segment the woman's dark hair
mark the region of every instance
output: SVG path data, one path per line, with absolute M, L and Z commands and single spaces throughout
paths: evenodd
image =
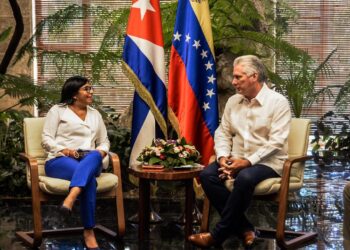
M 81 76 L 75 76 L 68 78 L 65 82 L 62 88 L 61 94 L 61 98 L 60 103 L 69 105 L 73 104 L 75 100 L 74 99 L 73 97 L 76 95 L 81 87 L 89 82 L 90 81 L 86 78 Z

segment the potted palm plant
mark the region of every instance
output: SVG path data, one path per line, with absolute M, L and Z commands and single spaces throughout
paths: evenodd
M 295 60 L 291 60 L 286 58 L 282 59 L 279 71 L 284 73 L 279 73 L 269 72 L 269 77 L 272 82 L 272 87 L 277 91 L 281 93 L 288 98 L 295 117 L 300 118 L 303 112 L 306 112 L 313 104 L 324 99 L 333 97 L 332 88 L 340 86 L 327 86 L 320 88 L 316 88 L 316 84 L 320 77 L 327 78 L 334 74 L 333 69 L 329 62 L 331 58 L 335 53 L 337 49 L 333 49 L 328 55 L 319 65 L 307 54 L 303 54 Z

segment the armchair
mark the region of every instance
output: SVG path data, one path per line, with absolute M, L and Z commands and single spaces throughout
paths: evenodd
M 278 244 L 281 248 L 294 248 L 312 240 L 317 237 L 317 233 L 313 232 L 303 232 L 285 231 L 285 223 L 288 206 L 288 197 L 289 193 L 296 192 L 303 186 L 304 174 L 304 162 L 310 158 L 307 154 L 308 142 L 310 127 L 310 120 L 307 119 L 293 118 L 291 122 L 291 127 L 288 139 L 288 159 L 285 161 L 283 169 L 282 177 L 278 178 L 269 178 L 259 183 L 256 187 L 254 193 L 254 199 L 278 201 L 278 208 L 277 225 L 276 230 L 258 229 L 262 232 L 269 233 L 269 234 L 274 233 Z M 203 208 L 203 213 L 201 227 L 201 231 L 204 232 L 208 231 L 209 223 L 210 201 L 205 197 Z M 233 179 L 225 182 L 227 188 L 232 191 L 233 187 Z M 292 238 L 287 240 L 286 236 L 292 236 Z
M 45 175 L 44 163 L 46 156 L 41 144 L 41 136 L 45 118 L 24 118 L 24 133 L 25 153 L 21 153 L 20 156 L 26 163 L 27 186 L 31 189 L 32 199 L 33 231 L 26 232 L 22 231 L 16 232 L 16 235 L 26 244 L 31 247 L 40 247 L 43 237 L 56 234 L 82 232 L 83 227 L 73 228 L 69 228 L 50 230 L 42 230 L 41 203 L 55 198 L 62 199 L 64 195 L 68 195 L 69 181 L 49 177 Z M 113 173 L 103 173 L 97 178 L 97 193 L 98 197 L 103 197 L 114 198 L 116 201 L 116 217 L 117 233 L 101 225 L 96 225 L 96 230 L 113 237 L 123 237 L 125 233 L 125 221 L 123 200 L 122 183 L 120 164 L 118 155 L 110 152 L 109 155 L 113 169 Z

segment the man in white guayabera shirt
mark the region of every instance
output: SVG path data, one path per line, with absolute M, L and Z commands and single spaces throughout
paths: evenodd
M 266 84 L 266 70 L 260 59 L 255 56 L 247 55 L 235 59 L 233 66 L 233 84 L 237 93 L 229 99 L 226 105 L 219 128 L 215 131 L 215 149 L 217 160 L 202 171 L 200 177 L 203 188 L 207 196 L 222 218 L 210 232 L 191 235 L 188 240 L 200 247 L 208 247 L 214 245 L 220 245 L 230 234 L 235 234 L 243 239 L 244 245 L 250 246 L 254 243 L 255 237 L 254 227 L 245 216 L 245 212 L 251 201 L 255 187 L 260 182 L 266 179 L 281 176 L 284 161 L 287 157 L 287 139 L 290 127 L 291 113 L 288 101 L 284 96 L 268 88 Z M 228 178 L 235 178 L 233 192 L 228 191 L 223 182 Z

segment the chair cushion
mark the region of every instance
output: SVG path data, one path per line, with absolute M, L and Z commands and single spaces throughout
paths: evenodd
M 254 191 L 254 195 L 267 195 L 271 194 L 276 193 L 279 191 L 280 187 L 281 178 L 277 177 L 279 178 L 270 178 L 265 180 L 261 182 L 256 186 Z M 289 190 L 292 191 L 297 190 L 301 188 L 303 183 L 299 178 L 295 177 L 291 177 L 290 180 Z M 225 181 L 225 185 L 228 190 L 232 192 L 233 189 L 234 179 L 230 179 L 232 180 L 227 180 Z
M 24 121 L 24 132 L 25 152 L 32 157 L 37 158 L 46 158 L 46 154 L 41 145 L 42 133 L 45 120 L 45 119 L 46 118 L 43 117 L 39 118 L 25 118 Z
M 69 187 L 70 181 L 65 180 L 56 178 L 53 178 L 45 176 L 39 176 L 39 185 L 41 190 L 47 193 L 51 194 L 60 195 L 64 195 L 68 194 Z M 100 176 L 96 178 L 97 182 L 97 193 L 102 193 L 110 190 L 118 185 L 118 177 L 115 175 L 111 173 L 101 173 L 101 175 Z

